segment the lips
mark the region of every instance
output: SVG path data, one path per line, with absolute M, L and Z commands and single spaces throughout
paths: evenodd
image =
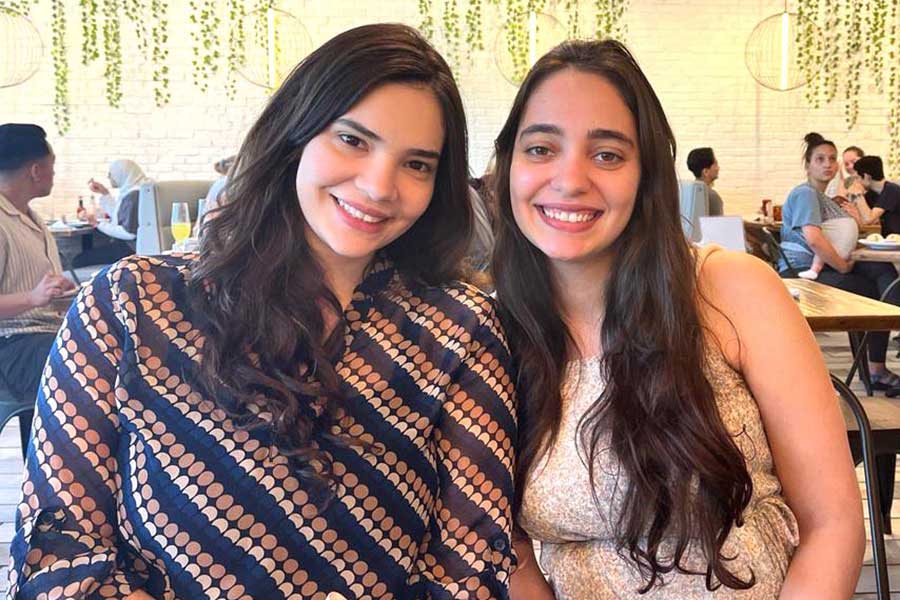
M 598 219 L 603 215 L 604 211 L 585 206 L 562 204 L 543 204 L 534 206 L 543 221 L 552 228 L 569 233 L 579 233 L 592 228 Z
M 389 218 L 381 213 L 368 208 L 364 208 L 359 205 L 337 197 L 331 194 L 332 198 L 340 208 L 342 210 L 351 217 L 367 224 L 375 225 L 385 221 Z

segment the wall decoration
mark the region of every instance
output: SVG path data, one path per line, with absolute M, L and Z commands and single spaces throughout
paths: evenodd
M 853 131 L 859 117 L 861 85 L 867 84 L 886 97 L 888 109 L 886 121 L 889 138 L 888 165 L 896 172 L 900 167 L 900 0 L 797 0 L 797 15 L 821 27 L 821 36 L 815 35 L 811 26 L 797 29 L 798 64 L 806 73 L 810 83 L 805 94 L 811 106 L 816 108 L 842 100 L 847 129 Z
M 36 27 L 26 16 L 9 8 L 0 8 L 0 88 L 16 86 L 21 84 L 29 79 L 37 72 L 44 53 L 44 45 Z
M 240 22 L 241 31 L 254 33 L 244 40 L 243 54 L 236 68 L 236 72 L 253 84 L 266 88 L 271 91 L 277 88 L 298 62 L 312 50 L 312 41 L 307 30 L 298 17 L 270 5 L 250 12 Z
M 769 89 L 780 91 L 792 90 L 805 85 L 810 77 L 814 77 L 817 73 L 818 63 L 801 66 L 799 56 L 798 31 L 804 31 L 804 37 L 811 42 L 820 43 L 821 32 L 815 24 L 805 19 L 801 20 L 797 13 L 789 13 L 786 5 L 784 11 L 767 17 L 756 26 L 747 40 L 745 48 L 745 64 L 752 77 L 761 85 Z
M 225 71 L 227 97 L 234 98 L 237 74 L 269 90 L 275 89 L 296 63 L 312 49 L 311 37 L 298 16 L 279 6 L 278 0 L 191 0 L 173 3 L 169 0 L 78 0 L 78 10 L 70 13 L 79 22 L 69 23 L 68 5 L 76 0 L 0 0 L 0 10 L 6 18 L 14 14 L 28 20 L 31 8 L 41 2 L 50 5 L 50 48 L 54 77 L 54 114 L 58 132 L 64 136 L 70 125 L 69 91 L 70 61 L 67 35 L 80 32 L 80 66 L 85 67 L 102 60 L 105 97 L 110 106 L 119 107 L 123 101 L 122 80 L 129 45 L 133 43 L 151 70 L 155 103 L 162 108 L 170 101 L 170 19 L 184 19 L 189 23 L 193 53 L 191 72 L 194 84 L 202 91 L 207 91 L 213 78 Z M 419 8 L 419 30 L 437 46 L 455 68 L 465 61 L 472 64 L 478 52 L 493 51 L 496 64 L 507 80 L 517 85 L 534 60 L 560 40 L 591 30 L 594 35 L 620 37 L 625 34 L 624 17 L 629 0 L 495 0 L 408 0 Z M 24 55 L 22 49 L 5 51 L 0 59 L 7 61 L 6 67 L 34 71 L 28 59 L 11 58 Z M 489 32 L 495 43 L 489 48 L 484 24 L 486 11 L 494 11 L 490 22 L 503 21 L 500 33 Z M 18 72 L 9 81 L 23 78 Z

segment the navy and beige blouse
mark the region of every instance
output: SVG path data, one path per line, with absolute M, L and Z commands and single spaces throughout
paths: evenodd
M 344 315 L 345 349 L 335 365 L 345 395 L 333 430 L 370 443 L 337 446 L 322 438 L 318 446 L 332 454 L 338 486 L 333 502 L 313 502 L 264 427 L 238 427 L 214 399 L 202 396 L 196 377 L 204 336 L 195 323 L 186 289 L 193 256 L 131 257 L 102 273 L 81 293 L 68 314 L 50 356 L 39 396 L 12 548 L 11 596 L 17 598 L 121 598 L 138 589 L 160 599 L 312 599 L 505 598 L 515 560 L 510 541 L 513 460 L 516 426 L 509 354 L 489 297 L 462 283 L 438 288 L 410 284 L 389 264 L 381 263 L 362 281 Z

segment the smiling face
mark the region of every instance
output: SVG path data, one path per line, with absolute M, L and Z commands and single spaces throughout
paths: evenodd
M 296 188 L 300 205 L 306 224 L 306 237 L 314 253 L 325 269 L 341 268 L 350 264 L 365 267 L 379 249 L 384 248 L 407 231 L 426 210 L 431 200 L 444 134 L 441 108 L 433 92 L 426 87 L 392 83 L 383 86 L 370 93 L 311 140 L 305 147 L 297 169 Z
M 844 170 L 846 174 L 851 176 L 853 175 L 858 175 L 854 169 L 855 162 L 861 157 L 854 151 L 850 150 L 843 153 L 842 159 Z
M 510 169 L 510 193 L 512 212 L 518 226 L 527 239 L 545 254 L 556 268 L 566 263 L 608 262 L 611 246 L 624 230 L 631 216 L 641 175 L 637 133 L 634 117 L 613 85 L 598 75 L 567 68 L 551 75 L 535 89 L 528 101 L 519 126 Z
M 828 184 L 834 176 L 837 171 L 837 152 L 835 148 L 829 144 L 820 144 L 814 148 L 806 168 L 808 176 L 811 182 L 820 186 Z

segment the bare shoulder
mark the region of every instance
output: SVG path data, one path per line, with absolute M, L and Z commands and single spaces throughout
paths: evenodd
M 702 299 L 733 317 L 739 318 L 743 314 L 751 314 L 763 309 L 770 310 L 773 302 L 793 302 L 787 289 L 778 275 L 768 264 L 750 254 L 718 249 L 711 251 L 698 253 L 698 289 Z

